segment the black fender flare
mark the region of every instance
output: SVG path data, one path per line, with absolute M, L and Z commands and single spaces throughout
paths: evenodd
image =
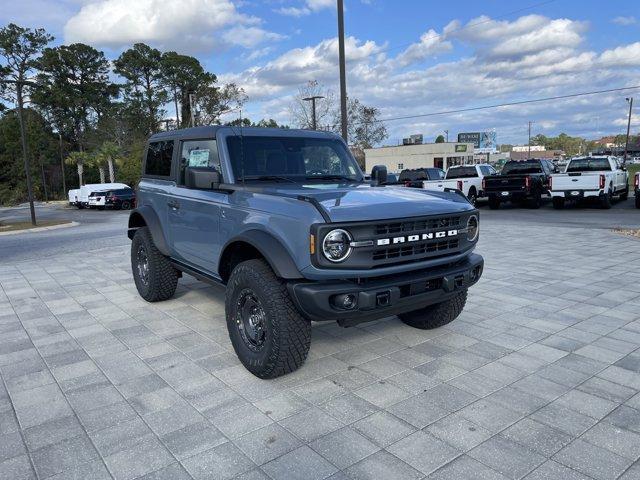
M 152 207 L 148 205 L 144 205 L 131 211 L 129 218 L 127 236 L 132 239 L 137 229 L 146 226 L 148 227 L 155 245 L 158 250 L 164 255 L 169 256 L 170 252 L 158 215 Z
M 220 259 L 224 258 L 227 248 L 231 245 L 237 242 L 244 242 L 249 244 L 257 250 L 266 260 L 278 277 L 285 279 L 298 279 L 303 278 L 294 260 L 279 240 L 270 234 L 260 230 L 255 229 L 245 231 L 229 240 L 223 247 Z

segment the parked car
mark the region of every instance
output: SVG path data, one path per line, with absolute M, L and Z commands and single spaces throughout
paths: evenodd
M 128 188 L 117 189 L 106 192 L 105 199 L 105 207 L 108 208 L 128 210 L 128 209 L 135 208 L 136 200 L 136 195 L 135 190 Z
M 105 199 L 107 192 L 103 191 L 96 191 L 90 193 L 88 199 L 88 207 L 91 209 L 105 209 Z
M 80 189 L 70 189 L 68 192 L 68 197 L 69 205 L 78 207 L 80 203 L 79 196 L 80 198 Z
M 100 183 L 98 184 L 87 184 L 80 187 L 80 194 L 78 195 L 79 199 L 77 207 L 80 208 L 84 208 L 89 206 L 89 195 L 94 192 L 101 192 L 110 189 L 131 188 L 127 185 L 122 183 Z
M 626 169 L 618 158 L 611 156 L 587 156 L 572 158 L 566 167 L 565 173 L 552 175 L 550 182 L 550 191 L 554 208 L 559 209 L 564 207 L 566 201 L 576 202 L 588 199 L 598 200 L 603 208 L 611 208 L 613 197 L 618 195 L 621 200 L 626 200 L 629 194 L 628 173 Z
M 423 188 L 423 182 L 430 180 L 439 180 L 444 179 L 445 173 L 441 168 L 418 168 L 416 169 L 406 169 L 401 171 L 398 182 L 405 185 L 406 187 L 419 188 Z
M 490 209 L 498 209 L 501 203 L 508 201 L 515 202 L 523 205 L 527 202 L 533 208 L 540 208 L 543 195 L 548 195 L 549 179 L 551 174 L 558 170 L 551 161 L 544 159 L 530 159 L 522 161 L 507 161 L 499 174 L 484 177 L 482 181 L 483 189 L 488 198 Z
M 636 173 L 635 174 L 634 179 L 635 201 L 635 207 L 639 209 L 640 209 L 640 172 Z
M 336 321 L 344 327 L 397 314 L 405 324 L 422 329 L 436 328 L 454 320 L 464 308 L 468 288 L 478 281 L 483 271 L 483 257 L 473 253 L 479 234 L 479 212 L 457 193 L 415 190 L 386 185 L 386 167 L 375 167 L 372 182 L 365 183 L 359 167 L 342 138 L 329 132 L 278 129 L 211 126 L 157 133 L 148 140 L 138 192 L 138 207 L 130 214 L 128 236 L 132 240 L 131 263 L 135 285 L 142 298 L 153 303 L 173 297 L 182 271 L 205 281 L 226 286 L 225 312 L 230 341 L 243 365 L 259 378 L 273 378 L 290 372 L 303 365 L 310 347 L 311 321 Z
M 498 172 L 490 165 L 486 164 L 479 165 L 471 165 L 453 166 L 448 168 L 444 180 L 433 180 L 424 182 L 424 188 L 428 190 L 434 190 L 443 191 L 446 189 L 456 189 L 462 192 L 472 205 L 476 205 L 477 200 L 485 197 L 485 193 L 482 187 L 482 180 L 485 176 L 494 175 Z

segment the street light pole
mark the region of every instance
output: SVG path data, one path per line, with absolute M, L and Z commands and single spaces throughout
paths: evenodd
M 341 118 L 341 130 L 342 136 L 345 142 L 348 142 L 347 115 L 347 102 L 346 79 L 345 43 L 344 32 L 344 15 L 343 0 L 337 0 L 338 33 L 339 49 L 340 90 Z
M 626 140 L 624 153 L 624 157 L 623 163 L 626 164 L 628 152 L 629 139 L 630 135 L 630 125 L 632 112 L 633 102 L 633 97 L 629 97 L 625 99 L 629 103 L 628 124 L 627 122 Z
M 531 127 L 533 122 L 529 120 L 528 125 L 528 159 L 531 159 Z
M 312 128 L 313 130 L 317 130 L 316 108 L 316 100 L 326 98 L 323 96 L 317 95 L 315 96 L 308 97 L 301 99 L 304 101 L 311 101 L 312 109 Z
M 446 141 L 448 144 L 448 135 L 449 131 L 448 130 L 444 130 Z

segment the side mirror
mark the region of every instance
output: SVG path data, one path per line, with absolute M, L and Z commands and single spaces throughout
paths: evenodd
M 371 180 L 379 185 L 387 183 L 387 169 L 385 165 L 377 165 L 373 167 L 371 174 Z
M 216 170 L 208 167 L 187 167 L 185 170 L 185 183 L 188 188 L 198 189 L 215 190 L 219 188 L 221 181 L 220 173 Z

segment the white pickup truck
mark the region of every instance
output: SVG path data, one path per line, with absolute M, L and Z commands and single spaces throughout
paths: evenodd
M 552 199 L 554 208 L 559 209 L 563 208 L 566 201 L 580 201 L 584 199 L 598 199 L 602 208 L 611 208 L 613 196 L 619 196 L 620 200 L 626 200 L 629 194 L 628 173 L 618 158 L 611 156 L 586 156 L 571 159 L 567 165 L 564 173 L 551 175 L 549 189 Z
M 471 204 L 475 205 L 478 199 L 485 197 L 482 185 L 482 181 L 485 176 L 497 174 L 495 170 L 491 165 L 485 164 L 467 165 L 453 166 L 448 168 L 444 179 L 438 180 L 424 181 L 423 188 L 429 190 L 445 191 L 446 188 L 459 190 L 465 195 Z

